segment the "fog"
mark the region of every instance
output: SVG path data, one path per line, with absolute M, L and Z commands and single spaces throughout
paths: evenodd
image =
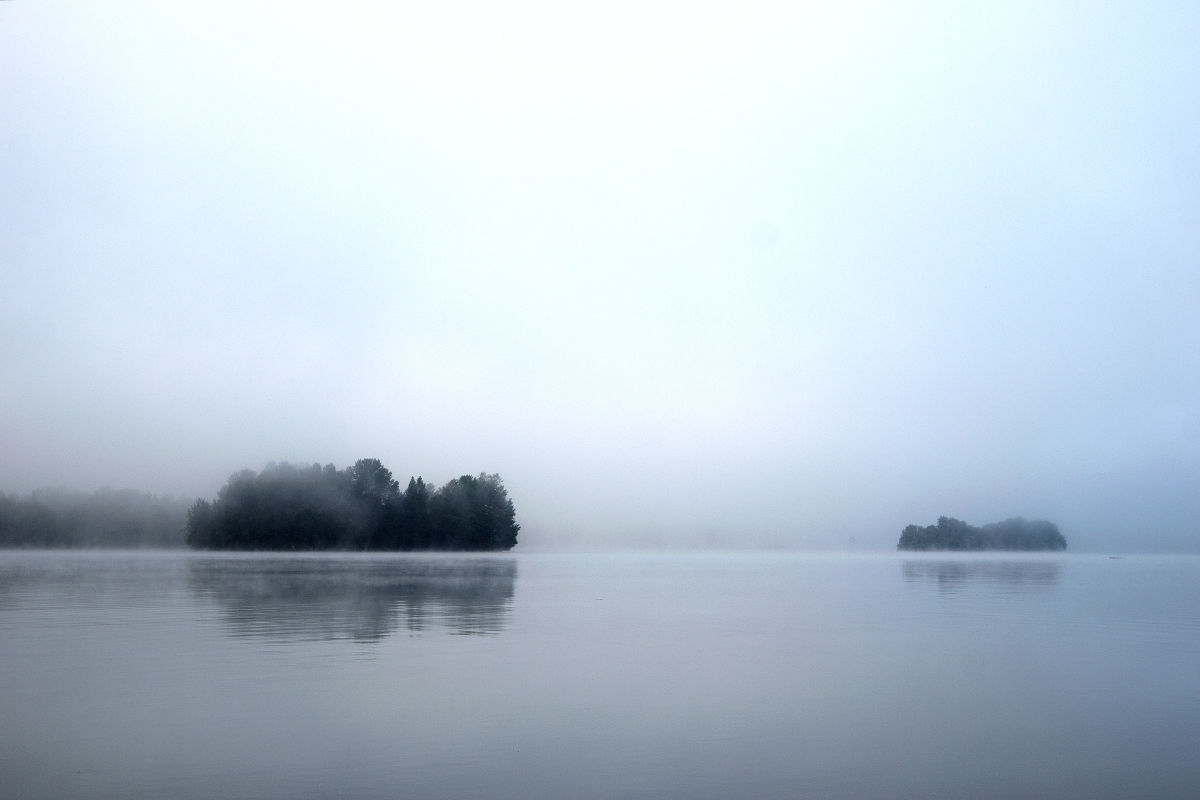
M 483 471 L 502 474 L 522 526 L 518 550 L 633 546 L 893 548 L 902 527 L 950 515 L 977 525 L 1016 516 L 1056 521 L 1073 550 L 1200 551 L 1200 8 L 1190 3 L 634 4 L 88 3 L 12 1 L 0 6 L 0 491 L 111 486 L 211 498 L 233 471 L 277 461 L 347 465 L 367 456 L 435 483 Z

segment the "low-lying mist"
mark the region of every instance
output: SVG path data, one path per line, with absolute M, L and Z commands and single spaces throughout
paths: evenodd
M 161 495 L 129 489 L 102 488 L 91 493 L 47 488 L 34 491 L 27 496 L 0 493 L 0 547 L 55 548 L 59 547 L 184 548 L 186 515 L 193 499 L 179 496 Z

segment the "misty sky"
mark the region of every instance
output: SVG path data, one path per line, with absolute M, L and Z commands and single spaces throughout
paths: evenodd
M 516 503 L 524 547 L 679 545 L 893 548 L 902 526 L 950 514 L 978 524 L 1017 515 L 1058 521 L 1073 550 L 1200 550 L 1200 4 L 1180 3 L 495 3 L 11 2 L 0 2 L 0 491 L 112 485 L 211 497 L 232 471 L 277 460 L 346 464 L 366 455 L 438 483 L 463 473 L 501 472 Z

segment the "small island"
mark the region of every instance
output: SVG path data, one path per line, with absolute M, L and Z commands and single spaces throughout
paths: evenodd
M 1043 520 L 1028 520 L 1018 517 L 977 527 L 957 519 L 944 516 L 938 518 L 937 525 L 926 526 L 908 525 L 902 533 L 896 549 L 925 551 L 934 550 L 979 551 L 986 550 L 1021 551 L 1049 551 L 1066 550 L 1067 544 L 1056 524 Z
M 298 466 L 285 463 L 268 465 L 261 473 L 244 470 L 231 476 L 214 501 L 197 500 L 187 513 L 186 543 L 192 548 L 215 550 L 382 550 L 401 551 L 424 550 L 482 551 L 508 550 L 515 546 L 520 526 L 515 521 L 515 509 L 498 474 L 463 475 L 438 488 L 412 477 L 404 491 L 378 459 L 362 459 L 342 471 L 331 465 Z

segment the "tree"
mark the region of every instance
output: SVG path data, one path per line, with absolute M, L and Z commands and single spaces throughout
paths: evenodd
M 198 500 L 188 513 L 188 545 L 208 549 L 285 549 L 402 550 L 429 549 L 466 550 L 507 550 L 515 546 L 518 532 L 513 505 L 498 475 L 463 476 L 436 490 L 418 477 L 411 479 L 405 492 L 378 459 L 363 459 L 341 472 L 331 465 L 304 467 L 271 463 L 260 473 L 246 470 L 233 474 L 213 502 Z
M 509 549 L 515 545 L 519 526 L 515 522 L 515 510 L 499 475 L 482 473 L 477 477 L 466 475 L 450 481 L 436 493 L 431 506 L 435 539 L 448 549 L 479 550 Z
M 937 524 L 925 527 L 910 525 L 903 530 L 897 548 L 903 550 L 1064 550 L 1067 542 L 1055 524 L 1044 520 L 1028 520 L 1018 517 L 977 527 L 957 519 L 943 516 L 938 518 Z

